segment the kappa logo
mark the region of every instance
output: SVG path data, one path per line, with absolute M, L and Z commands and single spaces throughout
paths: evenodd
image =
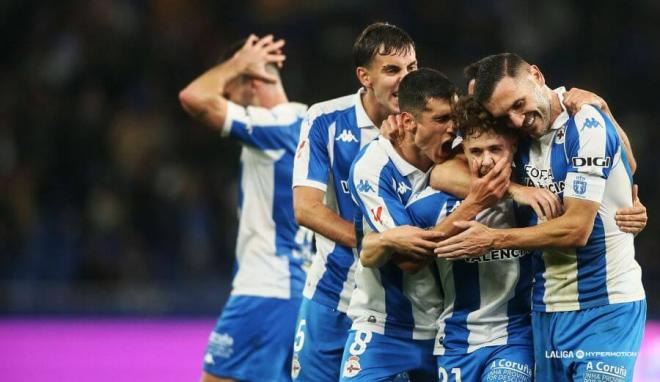
M 584 123 L 583 126 L 585 128 L 597 128 L 601 127 L 600 123 L 595 119 L 597 118 L 587 118 Z
M 574 190 L 576 194 L 581 195 L 585 194 L 587 187 L 586 178 L 582 176 L 579 176 L 574 179 L 573 186 L 573 190 Z
M 343 375 L 343 377 L 350 378 L 355 377 L 361 370 L 361 366 L 359 362 L 359 357 L 357 356 L 351 356 L 346 362 L 344 366 Z
M 356 138 L 350 130 L 344 129 L 339 135 L 336 139 L 336 141 L 340 141 L 349 143 L 352 142 L 358 142 L 357 138 Z
M 397 188 L 397 192 L 402 195 L 404 195 L 406 192 L 411 190 L 411 188 L 406 185 L 406 184 L 402 182 L 398 184 Z
M 372 192 L 376 191 L 374 189 L 368 181 L 363 179 L 364 180 L 360 180 L 356 188 L 359 192 L 368 193 L 368 192 Z
M 381 216 L 382 214 L 383 207 L 381 206 L 378 207 L 374 209 L 371 209 L 371 211 L 374 221 L 375 221 L 382 224 Z

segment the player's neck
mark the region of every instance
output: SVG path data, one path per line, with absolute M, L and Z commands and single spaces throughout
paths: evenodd
M 398 154 L 407 162 L 424 172 L 428 171 L 432 167 L 433 163 L 431 159 L 430 159 L 415 145 L 413 135 L 406 133 L 403 139 L 394 144 L 393 145 Z
M 361 99 L 363 107 L 368 117 L 373 122 L 376 127 L 380 127 L 382 123 L 388 116 L 390 114 L 388 110 L 379 103 L 372 91 L 367 90 L 361 94 Z
M 563 111 L 561 104 L 561 101 L 558 94 L 547 86 L 545 90 L 549 92 L 550 104 L 551 109 L 550 112 L 551 113 L 550 117 L 551 125 L 556 120 Z
M 271 91 L 265 92 L 260 97 L 260 106 L 265 107 L 263 108 L 271 109 L 279 105 L 284 104 L 289 102 L 288 98 L 284 90 L 281 86 L 279 86 Z

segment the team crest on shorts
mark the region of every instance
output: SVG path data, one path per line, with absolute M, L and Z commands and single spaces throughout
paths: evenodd
M 296 379 L 299 375 L 301 368 L 300 362 L 299 362 L 297 353 L 296 355 L 295 353 L 293 357 L 292 364 L 291 375 L 293 379 Z
M 351 356 L 346 362 L 344 366 L 343 375 L 343 377 L 350 378 L 355 376 L 361 371 L 361 367 L 359 361 L 359 357 L 357 356 Z

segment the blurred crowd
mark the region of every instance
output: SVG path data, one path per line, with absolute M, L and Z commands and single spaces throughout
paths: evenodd
M 420 65 L 438 68 L 463 87 L 462 67 L 484 55 L 512 50 L 541 67 L 550 86 L 574 86 L 595 91 L 605 99 L 630 137 L 639 165 L 635 181 L 640 185 L 640 197 L 649 210 L 649 224 L 636 240 L 637 258 L 643 269 L 651 317 L 660 318 L 660 265 L 659 178 L 655 172 L 654 147 L 660 140 L 660 108 L 656 107 L 660 75 L 655 68 L 660 60 L 660 3 L 649 0 L 633 2 L 623 12 L 617 3 L 564 0 L 535 4 L 521 0 L 451 2 L 447 1 L 257 0 L 242 1 L 164 0 L 67 1 L 51 2 L 7 0 L 0 3 L 0 266 L 0 310 L 6 314 L 75 313 L 189 314 L 217 312 L 226 296 L 231 277 L 236 229 L 238 145 L 189 121 L 178 105 L 177 92 L 215 62 L 228 44 L 253 32 L 262 35 L 271 32 L 287 40 L 284 82 L 291 99 L 309 104 L 353 92 L 358 87 L 350 54 L 354 38 L 366 24 L 380 19 L 402 26 L 416 41 Z

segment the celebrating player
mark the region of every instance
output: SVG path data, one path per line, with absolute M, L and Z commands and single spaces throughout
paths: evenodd
M 357 286 L 352 297 L 348 313 L 353 323 L 344 353 L 342 381 L 390 381 L 402 373 L 407 373 L 411 381 L 436 381 L 436 370 L 433 354 L 434 340 L 437 332 L 435 322 L 442 310 L 442 293 L 438 285 L 434 267 L 427 265 L 432 257 L 432 249 L 442 233 L 407 226 L 413 225 L 413 219 L 406 210 L 406 206 L 423 197 L 422 191 L 427 187 L 429 172 L 434 163 L 441 163 L 450 157 L 455 136 L 451 117 L 453 101 L 456 97 L 456 88 L 443 74 L 431 69 L 420 69 L 404 77 L 399 88 L 399 97 L 404 135 L 395 144 L 382 136 L 362 150 L 353 165 L 349 182 L 351 193 L 359 208 L 355 217 L 356 230 L 363 233 L 386 232 L 383 236 L 371 234 L 366 241 L 355 276 Z M 472 191 L 464 203 L 454 211 L 452 218 L 436 228 L 452 234 L 451 220 L 471 219 L 492 200 L 498 200 L 507 190 L 510 171 L 503 161 L 492 174 L 474 182 Z M 400 268 L 406 258 L 396 252 L 405 255 L 412 252 L 411 261 L 422 264 L 416 272 L 405 272 Z M 493 197 L 489 191 L 490 186 L 498 190 Z M 423 233 L 424 239 L 416 243 L 418 233 Z M 391 233 L 398 233 L 398 237 L 392 238 Z
M 528 223 L 531 227 L 515 229 L 491 229 L 476 222 L 464 222 L 458 225 L 468 230 L 441 243 L 436 252 L 443 258 L 457 259 L 481 253 L 487 250 L 505 248 L 539 249 L 534 256 L 535 279 L 533 295 L 532 316 L 538 381 L 594 380 L 606 374 L 622 381 L 631 381 L 636 355 L 641 345 L 646 309 L 645 296 L 641 281 L 641 270 L 634 258 L 633 235 L 620 230 L 615 221 L 616 208 L 633 206 L 631 170 L 620 138 L 610 118 L 592 105 L 585 105 L 573 116 L 568 115 L 562 103 L 563 89 L 550 90 L 540 70 L 514 54 L 504 53 L 480 60 L 475 79 L 474 96 L 493 116 L 506 119 L 511 127 L 519 129 L 529 135 L 519 145 L 516 166 L 520 179 L 527 184 L 552 190 L 563 198 L 564 215 L 542 224 L 533 216 Z
M 231 295 L 210 337 L 204 360 L 203 382 L 229 381 L 278 382 L 290 380 L 291 350 L 296 318 L 300 304 L 305 275 L 303 265 L 310 260 L 310 238 L 307 230 L 298 226 L 294 220 L 291 186 L 294 154 L 306 106 L 288 101 L 276 66 L 285 60 L 281 50 L 285 42 L 269 36 L 261 38 L 252 35 L 231 49 L 222 63 L 212 68 L 190 83 L 179 95 L 184 110 L 197 121 L 240 141 L 244 144 L 241 155 L 241 210 L 236 252 L 237 271 L 234 277 Z
M 299 381 L 325 382 L 339 380 L 342 354 L 351 322 L 345 313 L 354 288 L 355 253 L 356 239 L 352 221 L 355 209 L 350 197 L 348 186 L 349 169 L 360 148 L 375 138 L 379 132 L 377 127 L 388 115 L 399 112 L 398 91 L 400 80 L 409 72 L 418 69 L 414 43 L 405 31 L 391 24 L 375 23 L 365 28 L 356 40 L 353 49 L 357 77 L 362 86 L 357 93 L 313 105 L 304 120 L 294 167 L 294 205 L 297 221 L 316 232 L 317 253 L 308 276 L 297 326 L 291 375 Z

